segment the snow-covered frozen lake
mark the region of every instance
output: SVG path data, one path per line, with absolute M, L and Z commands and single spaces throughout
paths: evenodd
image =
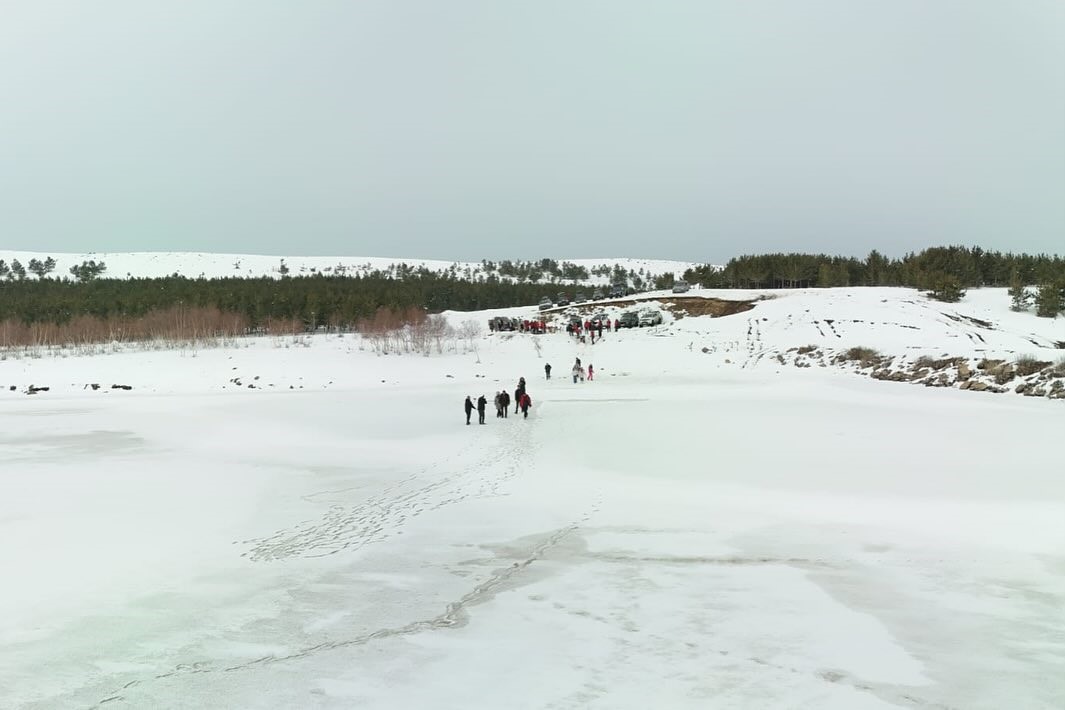
M 56 393 L 0 399 L 0 708 L 35 708 L 1061 708 L 1065 703 L 1065 496 L 1060 440 L 1065 411 L 1060 402 L 889 384 L 835 372 L 698 366 L 700 353 L 639 331 L 581 350 L 601 370 L 596 382 L 575 385 L 561 376 L 577 350 L 564 335 L 544 336 L 542 360 L 526 345 L 485 345 L 478 365 L 471 356 L 380 357 L 332 342 L 306 348 L 130 354 L 0 364 L 0 381 L 25 371 L 80 382 L 92 373 L 189 372 L 191 381 L 260 371 L 282 391 L 161 387 L 159 391 Z M 518 374 L 528 377 L 534 413 L 465 427 L 462 398 L 513 386 Z M 549 359 L 557 377 L 545 383 L 541 367 Z

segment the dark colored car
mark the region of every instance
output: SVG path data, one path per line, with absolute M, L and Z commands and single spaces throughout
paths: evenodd
M 570 304 L 570 300 L 568 296 L 563 292 L 559 292 L 556 299 L 556 304 L 559 306 L 565 306 Z
M 625 328 L 635 328 L 639 327 L 639 314 L 633 310 L 622 314 L 620 318 L 620 327 Z

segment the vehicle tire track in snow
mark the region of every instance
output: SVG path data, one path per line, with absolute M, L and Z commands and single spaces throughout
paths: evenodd
M 427 511 L 435 510 L 473 498 L 491 497 L 499 494 L 500 487 L 519 473 L 529 435 L 529 428 L 518 425 L 515 432 L 509 433 L 503 444 L 472 464 L 465 464 L 460 470 L 433 481 L 424 482 L 421 475 L 408 476 L 379 494 L 355 505 L 334 504 L 316 520 L 305 521 L 262 538 L 253 538 L 241 542 L 251 548 L 240 555 L 256 562 L 280 560 L 292 557 L 315 558 L 351 551 L 388 539 L 409 521 Z M 441 467 L 438 463 L 422 472 L 428 473 Z
M 557 530 L 533 548 L 525 558 L 504 568 L 498 569 L 457 600 L 447 603 L 442 611 L 433 617 L 413 621 L 403 625 L 382 628 L 347 639 L 320 643 L 283 656 L 268 655 L 235 665 L 220 667 L 204 662 L 178 664 L 169 671 L 157 674 L 147 681 L 131 680 L 95 704 L 93 708 L 107 707 L 112 703 L 126 701 L 123 691 L 147 685 L 152 682 L 185 675 L 231 673 L 254 669 L 268 665 L 307 658 L 323 652 L 369 644 L 373 641 L 437 630 L 460 627 L 468 620 L 468 607 L 489 600 L 509 582 L 535 562 L 542 559 L 553 549 L 588 522 L 599 509 L 600 501 L 596 500 L 577 520 Z

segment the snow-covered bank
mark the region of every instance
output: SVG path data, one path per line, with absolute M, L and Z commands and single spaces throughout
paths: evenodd
M 1049 395 L 1055 380 L 1065 380 L 1065 321 L 1009 311 L 1005 289 L 975 289 L 959 304 L 936 303 L 908 288 L 854 288 L 769 291 L 697 291 L 678 297 L 665 291 L 642 294 L 638 300 L 607 301 L 554 310 L 545 316 L 532 307 L 442 314 L 456 331 L 437 348 L 444 354 L 403 368 L 419 383 L 431 384 L 447 374 L 453 377 L 485 374 L 494 364 L 519 362 L 536 354 L 535 343 L 573 345 L 562 331 L 570 314 L 580 313 L 583 319 L 601 311 L 614 320 L 626 309 L 662 308 L 665 320 L 662 326 L 618 331 L 594 346 L 580 346 L 606 366 L 604 376 L 642 372 L 681 374 L 701 379 L 728 368 L 776 370 L 807 366 L 862 370 L 881 379 L 956 387 L 1011 391 L 1030 383 Z M 53 349 L 0 350 L 0 399 L 20 396 L 32 386 L 50 388 L 44 396 L 111 396 L 113 384 L 129 385 L 138 393 L 223 393 L 242 389 L 277 390 L 338 389 L 396 383 L 390 368 L 374 361 L 374 344 L 355 334 L 329 335 L 320 334 L 236 339 L 217 347 L 156 343 Z M 488 319 L 498 316 L 529 319 L 545 317 L 561 331 L 541 336 L 488 332 Z M 751 302 L 753 309 L 724 317 L 690 316 L 695 301 L 718 298 L 722 303 Z M 845 357 L 853 347 L 875 351 L 882 358 L 862 364 Z M 1014 364 L 1021 358 L 1044 364 L 1041 370 L 1021 375 Z M 459 334 L 471 326 L 480 332 L 467 338 Z

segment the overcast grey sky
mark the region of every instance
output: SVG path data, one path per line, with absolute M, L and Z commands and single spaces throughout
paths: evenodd
M 873 246 L 894 254 L 935 244 L 964 243 L 1005 250 L 1065 252 L 1065 3 L 1055 0 L 602 0 L 421 0 L 0 0 L 0 248 L 49 251 L 193 250 L 282 254 L 428 257 L 449 259 L 632 256 L 720 261 L 738 253 L 774 250 L 826 251 L 865 255 Z

